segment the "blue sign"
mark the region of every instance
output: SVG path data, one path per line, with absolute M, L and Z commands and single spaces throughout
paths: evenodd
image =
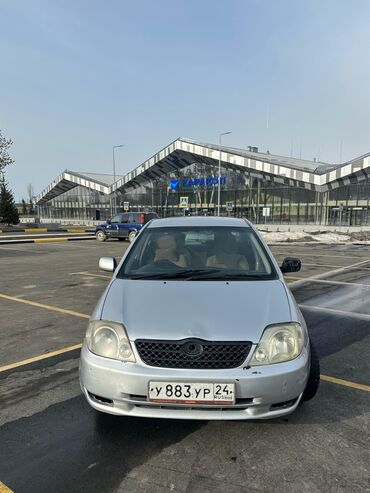
M 214 185 L 218 185 L 218 181 L 219 181 L 217 176 L 213 176 L 209 177 L 187 178 L 180 181 L 176 179 L 170 179 L 170 190 L 179 190 L 179 188 L 191 188 L 199 186 L 200 187 L 209 187 Z M 220 185 L 226 185 L 226 177 L 222 176 L 220 178 Z
M 180 208 L 188 208 L 188 198 L 187 196 L 185 197 L 180 197 Z

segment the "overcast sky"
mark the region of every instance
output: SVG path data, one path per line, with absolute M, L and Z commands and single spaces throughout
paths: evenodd
M 37 194 L 64 169 L 110 173 L 112 168 L 112 145 L 125 144 L 125 148 L 117 150 L 117 173 L 127 172 L 179 136 L 217 143 L 219 131 L 232 131 L 223 143 L 238 147 L 253 145 L 281 154 L 311 159 L 315 156 L 326 162 L 339 162 L 341 142 L 343 142 L 342 158 L 346 160 L 370 151 L 370 1 L 366 0 L 183 0 L 120 0 L 0 0 L 0 126 L 5 136 L 14 139 L 12 154 L 16 162 L 6 173 L 17 200 L 26 195 L 27 184 L 32 183 Z

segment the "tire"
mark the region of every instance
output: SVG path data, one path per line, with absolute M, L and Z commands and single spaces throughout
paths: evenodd
M 130 233 L 128 235 L 128 239 L 130 243 L 133 242 L 136 236 L 137 232 L 135 231 L 130 231 Z
M 105 231 L 99 230 L 96 233 L 96 239 L 101 242 L 102 242 L 106 241 L 107 237 L 105 233 L 103 232 Z
M 301 400 L 302 402 L 307 401 L 313 398 L 317 393 L 320 381 L 320 364 L 314 347 L 310 341 L 310 349 L 311 361 L 310 372 L 306 387 L 303 393 L 302 399 Z

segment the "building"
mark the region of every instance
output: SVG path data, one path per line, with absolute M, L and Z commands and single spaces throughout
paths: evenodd
M 65 170 L 47 187 L 37 196 L 36 201 L 38 208 L 39 217 L 44 222 L 54 221 L 67 223 L 72 222 L 90 222 L 104 220 L 112 216 L 112 195 L 111 188 L 114 182 L 114 178 L 111 174 L 75 172 L 76 171 Z M 116 175 L 116 179 L 120 179 L 121 175 Z
M 221 213 L 246 217 L 255 223 L 296 224 L 310 224 L 365 225 L 370 224 L 369 202 L 370 196 L 370 153 L 342 164 L 332 164 L 286 157 L 260 152 L 254 147 L 244 149 L 221 146 L 221 156 L 218 145 L 208 144 L 182 138 L 178 138 L 127 174 L 114 180 L 112 175 L 64 171 L 44 190 L 36 197 L 40 216 L 44 222 L 53 220 L 78 222 L 104 220 L 124 207 L 134 210 L 155 210 L 162 216 L 182 214 L 180 198 L 186 196 L 190 214 L 216 214 L 218 198 L 218 165 L 221 157 L 221 169 L 220 192 Z

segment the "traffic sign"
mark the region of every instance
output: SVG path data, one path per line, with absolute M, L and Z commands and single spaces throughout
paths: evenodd
M 229 213 L 230 212 L 232 211 L 234 207 L 234 203 L 231 201 L 227 201 L 226 204 L 226 209 Z
M 125 201 L 123 204 L 123 207 L 124 211 L 129 211 L 129 202 Z
M 188 207 L 188 197 L 186 196 L 184 197 L 180 197 L 180 200 L 179 207 L 183 209 L 187 209 Z
M 270 215 L 270 209 L 271 211 L 270 207 L 263 207 L 262 214 L 263 217 L 269 217 Z

